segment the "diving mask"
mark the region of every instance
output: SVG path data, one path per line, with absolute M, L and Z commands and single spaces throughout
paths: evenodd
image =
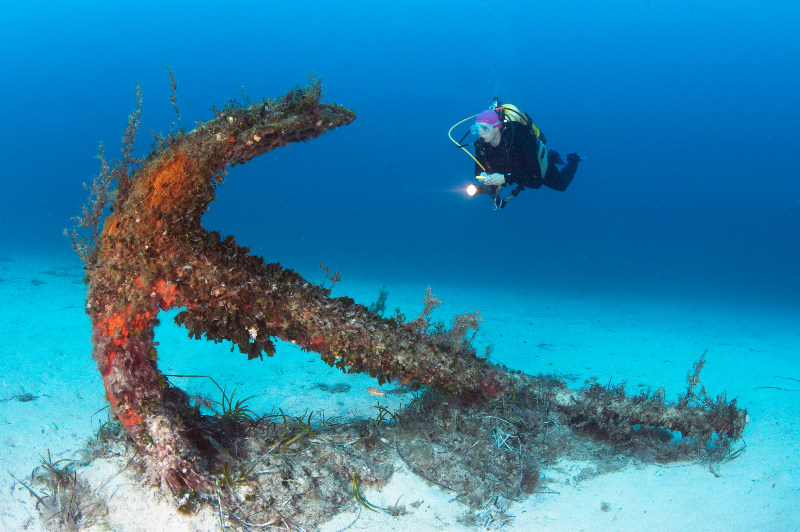
M 481 122 L 475 122 L 470 128 L 470 133 L 477 135 L 485 135 L 490 133 L 493 127 L 499 126 L 501 122 L 497 122 L 494 124 L 488 124 Z

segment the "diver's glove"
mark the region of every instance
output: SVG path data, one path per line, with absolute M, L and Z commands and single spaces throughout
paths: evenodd
M 503 174 L 497 173 L 487 175 L 482 182 L 486 185 L 501 186 L 505 184 L 505 179 Z

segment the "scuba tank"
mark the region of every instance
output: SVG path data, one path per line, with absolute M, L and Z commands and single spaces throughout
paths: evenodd
M 512 104 L 501 104 L 499 97 L 494 97 L 493 102 L 490 108 L 497 112 L 502 122 L 515 122 L 519 123 L 533 134 L 537 140 L 538 147 L 537 152 L 537 159 L 539 164 L 541 175 L 544 176 L 547 170 L 548 163 L 546 149 L 546 138 L 539 128 L 533 123 L 529 114 L 521 110 L 516 106 Z

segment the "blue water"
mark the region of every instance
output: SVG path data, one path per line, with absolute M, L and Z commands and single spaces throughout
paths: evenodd
M 61 233 L 87 197 L 81 185 L 97 172 L 97 144 L 103 141 L 109 155 L 117 154 L 128 113 L 135 105 L 135 82 L 144 88 L 143 120 L 137 149 L 145 155 L 154 131 L 167 131 L 176 117 L 170 104 L 167 65 L 174 70 L 183 125 L 212 118 L 209 108 L 241 96 L 240 85 L 251 99 L 284 94 L 313 70 L 326 84 L 326 100 L 351 107 L 359 116 L 354 123 L 314 141 L 276 151 L 231 171 L 205 221 L 205 227 L 232 234 L 255 252 L 321 282 L 320 261 L 350 278 L 393 279 L 509 285 L 574 294 L 628 292 L 798 307 L 800 255 L 800 40 L 794 35 L 800 21 L 800 4 L 792 0 L 711 2 L 685 0 L 510 2 L 251 2 L 68 2 L 51 0 L 4 4 L 0 21 L 0 98 L 2 102 L 0 244 L 3 249 L 69 255 L 69 242 Z M 528 111 L 556 150 L 587 156 L 568 191 L 527 190 L 504 211 L 493 211 L 487 197 L 467 199 L 462 192 L 472 173 L 472 161 L 446 138 L 454 122 L 485 109 L 495 95 Z

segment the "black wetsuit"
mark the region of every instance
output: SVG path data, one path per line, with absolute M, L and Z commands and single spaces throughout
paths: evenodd
M 476 158 L 486 169 L 487 174 L 499 173 L 504 175 L 507 184 L 513 183 L 526 188 L 540 188 L 543 184 L 556 190 L 564 191 L 570 183 L 577 169 L 579 160 L 578 156 L 568 157 L 569 163 L 560 170 L 555 164 L 563 162 L 557 152 L 550 150 L 547 155 L 548 165 L 543 177 L 537 157 L 540 141 L 529 128 L 518 122 L 509 121 L 504 124 L 500 143 L 495 148 L 481 138 L 474 143 Z M 476 163 L 475 168 L 476 175 L 483 171 Z

